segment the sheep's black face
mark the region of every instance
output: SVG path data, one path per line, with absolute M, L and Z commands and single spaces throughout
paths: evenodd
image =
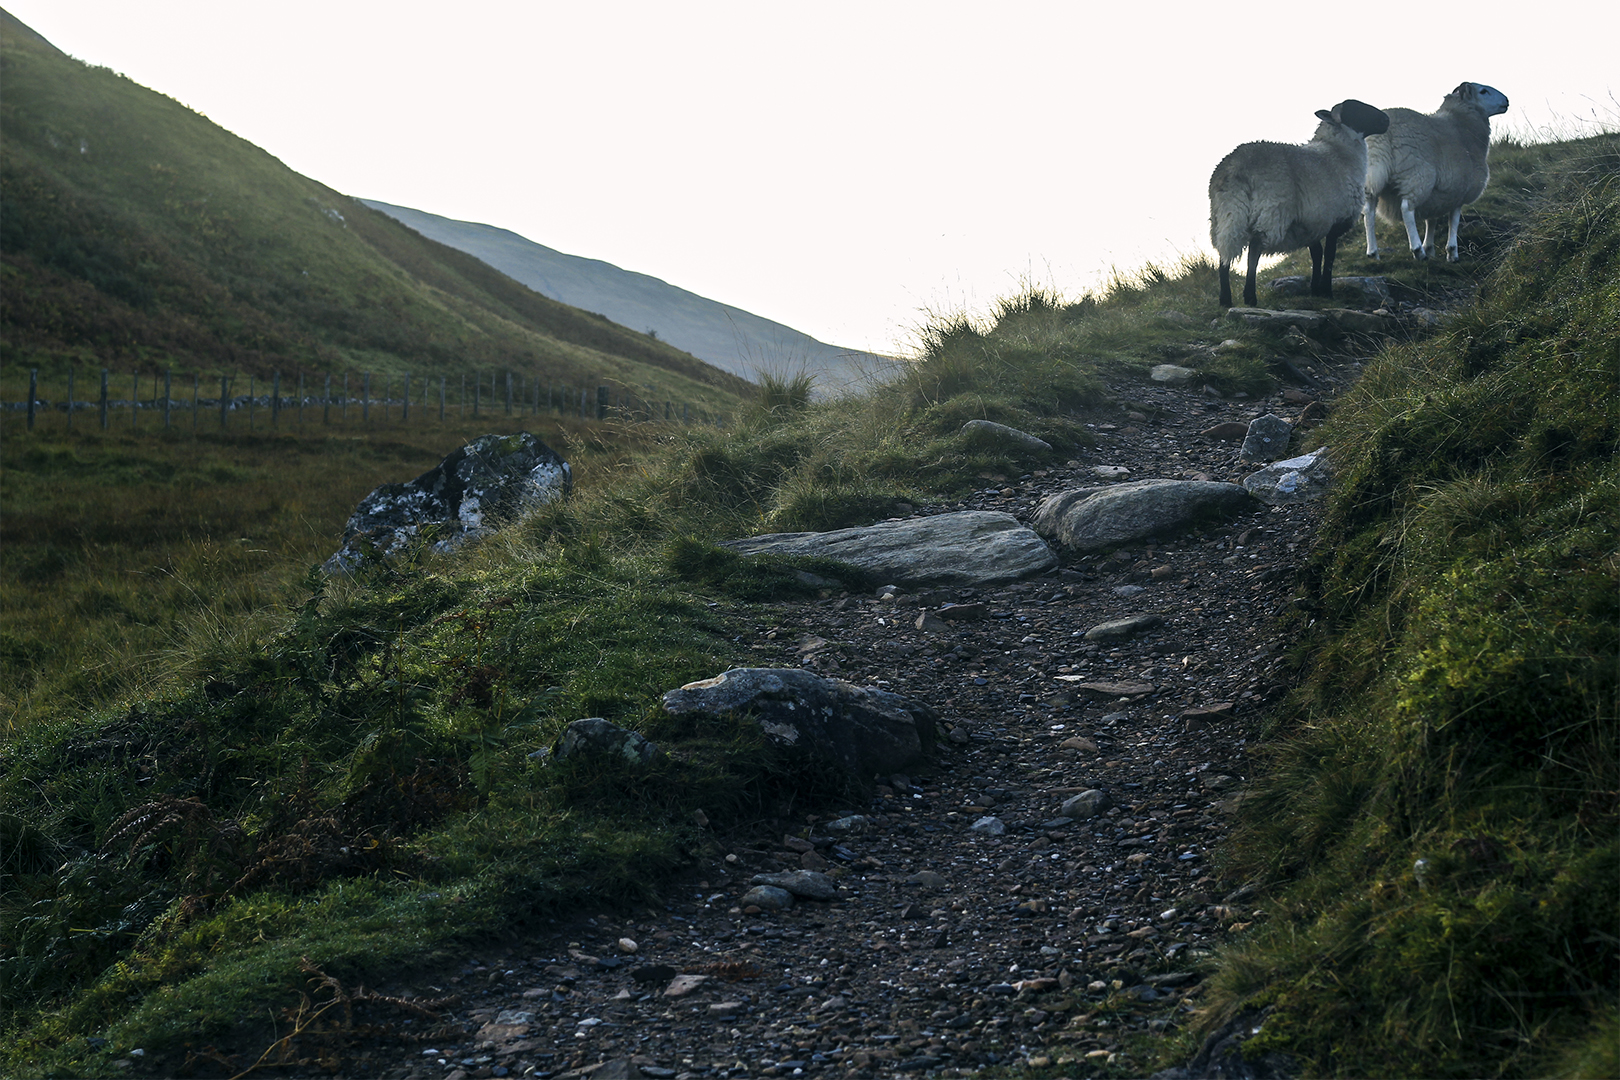
M 1465 84 L 1472 92 L 1477 105 L 1486 116 L 1492 116 L 1501 114 L 1507 111 L 1509 103 L 1508 98 L 1495 88 L 1482 84 Z
M 1355 99 L 1348 99 L 1333 108 L 1332 114 L 1341 124 L 1363 136 L 1376 135 L 1387 132 L 1389 125 L 1388 116 L 1381 110 Z

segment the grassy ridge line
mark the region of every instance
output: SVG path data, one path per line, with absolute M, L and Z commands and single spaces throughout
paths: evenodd
M 5 91 L 0 109 L 4 141 L 0 324 L 8 357 L 7 396 L 15 396 L 13 365 L 50 372 L 67 362 L 242 373 L 353 371 L 453 375 L 468 366 L 522 370 L 558 382 L 616 382 L 676 400 L 705 401 L 717 412 L 748 384 L 652 338 L 546 299 L 460 252 L 426 240 L 388 217 L 287 169 L 275 158 L 176 103 L 106 70 L 88 67 L 24 36 L 8 34 L 3 43 Z
M 1590 140 L 1549 179 L 1551 190 L 1484 284 L 1481 301 L 1429 342 L 1385 351 L 1322 431 L 1342 478 L 1313 558 L 1311 591 L 1318 617 L 1302 642 L 1309 678 L 1269 744 L 1274 764 L 1252 793 L 1229 868 L 1266 884 L 1269 924 L 1222 957 L 1213 1022 L 1250 1010 L 1268 1010 L 1249 1051 L 1288 1051 L 1314 1076 L 1620 1076 L 1620 714 L 1620 139 Z

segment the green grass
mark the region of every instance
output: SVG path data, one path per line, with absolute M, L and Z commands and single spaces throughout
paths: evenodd
M 1611 139 L 1592 142 L 1554 173 L 1549 195 L 1482 285 L 1482 300 L 1431 341 L 1385 351 L 1322 432 L 1342 475 L 1309 571 L 1317 617 L 1304 636 L 1307 679 L 1271 737 L 1272 768 L 1254 793 L 1229 869 L 1270 887 L 1269 924 L 1224 957 L 1217 1015 L 1252 1002 L 1278 1006 L 1254 1048 L 1292 1052 L 1316 1075 L 1467 1076 L 1545 1075 L 1560 1060 L 1613 1061 L 1614 1004 L 1620 991 L 1620 739 L 1616 734 L 1620 639 L 1620 153 Z
M 432 961 L 579 904 L 669 903 L 671 876 L 709 842 L 693 811 L 724 830 L 851 798 L 845 779 L 778 759 L 746 725 L 680 722 L 657 709 L 661 691 L 748 660 L 736 627 L 762 604 L 809 591 L 800 570 L 863 585 L 848 567 L 789 560 L 738 560 L 714 541 L 749 533 L 858 525 L 1064 461 L 1087 444 L 1086 423 L 1126 406 L 1104 388 L 1141 381 L 1152 364 L 1196 357 L 1208 381 L 1232 393 L 1269 390 L 1276 340 L 1217 318 L 1213 267 L 1198 259 L 1169 270 L 1150 268 L 1076 301 L 1028 289 L 982 319 L 954 315 L 925 330 L 903 376 L 847 401 L 817 401 L 803 380 L 765 380 L 722 428 L 549 421 L 537 431 L 574 463 L 576 494 L 452 559 L 422 553 L 331 583 L 308 570 L 332 551 L 353 503 L 375 484 L 416 476 L 468 437 L 520 423 L 242 432 L 61 430 L 61 417 L 0 433 L 6 732 L 0 744 L 0 1072 L 99 1076 L 115 1069 L 87 1040 L 179 1058 L 188 1045 L 268 1046 L 264 1019 L 298 1003 L 305 957 L 348 984 Z M 1616 917 L 1615 712 L 1617 262 L 1613 138 L 1555 149 L 1502 147 L 1497 176 L 1525 178 L 1464 230 L 1476 263 L 1384 267 L 1413 292 L 1470 289 L 1484 271 L 1483 301 L 1436 337 L 1385 351 L 1326 430 L 1343 478 L 1309 574 L 1315 625 L 1299 625 L 1306 675 L 1299 697 L 1266 737 L 1272 764 L 1229 870 L 1267 886 L 1269 920 L 1221 959 L 1212 1021 L 1254 1002 L 1279 1005 L 1255 1050 L 1286 1049 L 1321 1074 L 1440 1075 L 1600 1070 L 1613 1058 Z M 654 738 L 670 756 L 646 771 L 529 759 L 580 716 L 603 716 Z M 979 417 L 1040 434 L 1055 450 L 1032 456 L 973 443 L 959 429 Z

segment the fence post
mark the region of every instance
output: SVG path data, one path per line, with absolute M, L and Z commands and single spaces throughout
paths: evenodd
M 505 373 L 505 412 L 508 416 L 511 415 L 512 409 L 513 390 L 512 375 L 510 371 Z
M 610 387 L 599 385 L 597 389 L 596 417 L 597 421 L 605 420 L 610 401 Z
M 446 412 L 446 377 L 441 374 L 439 399 L 439 422 L 444 423 Z
M 369 372 L 363 373 L 362 392 L 362 422 L 369 422 L 369 407 L 371 396 L 370 381 L 371 377 Z
M 280 402 L 280 378 L 279 371 L 274 371 L 273 376 L 273 382 L 271 406 L 272 429 L 278 426 Z
M 199 420 L 200 392 L 200 373 L 194 373 L 194 389 L 192 413 L 193 419 L 193 427 L 194 431 L 198 428 Z
M 305 402 L 305 374 L 300 370 L 299 378 L 297 422 L 301 430 L 303 423 L 303 414 Z
M 67 424 L 67 430 L 71 433 L 74 407 L 74 394 L 75 374 L 74 369 L 70 367 L 68 374 L 68 383 Z
M 131 403 L 132 431 L 137 427 L 138 411 L 138 384 L 139 376 L 137 372 L 132 378 L 132 396 Z
M 172 368 L 165 370 L 164 379 L 163 425 L 165 430 L 170 429 L 171 413 Z
M 383 413 L 383 419 L 385 424 L 389 418 L 389 411 L 391 396 L 391 375 L 385 373 L 384 384 L 384 391 L 382 399 Z
M 250 432 L 254 431 L 255 427 L 255 401 L 256 393 L 255 376 L 250 374 L 249 392 L 247 400 L 248 402 L 248 416 L 250 427 Z
M 29 376 L 29 386 L 26 410 L 26 427 L 28 431 L 32 431 L 34 427 L 37 392 L 37 384 L 38 368 L 31 368 Z
M 345 372 L 343 384 L 343 393 L 340 417 L 341 422 L 346 425 L 347 410 L 349 403 L 349 373 Z
M 478 419 L 481 400 L 481 377 L 475 370 L 474 375 L 475 389 L 473 401 L 473 417 Z
M 222 432 L 227 428 L 228 396 L 228 377 L 223 375 L 220 378 L 220 396 L 219 400 L 220 416 L 220 426 Z
M 410 389 L 411 376 L 408 371 L 404 376 L 404 384 L 402 414 L 402 422 L 408 422 L 409 417 Z

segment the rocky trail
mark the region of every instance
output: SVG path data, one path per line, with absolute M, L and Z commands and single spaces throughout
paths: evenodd
M 472 952 L 457 966 L 377 987 L 353 1009 L 377 1037 L 333 1042 L 325 1060 L 342 1075 L 425 1080 L 534 1076 L 703 1078 L 773 1076 L 964 1075 L 996 1064 L 1056 1065 L 1056 1075 L 1145 1075 L 1144 1042 L 1176 1032 L 1199 1002 L 1202 963 L 1220 942 L 1265 916 L 1242 883 L 1221 878 L 1214 858 L 1237 813 L 1262 710 L 1286 690 L 1286 630 L 1278 618 L 1296 599 L 1295 573 L 1312 542 L 1316 505 L 1255 506 L 1238 518 L 1200 532 L 1084 558 L 1064 553 L 1056 571 L 1004 586 L 910 592 L 894 589 L 757 608 L 738 632 L 760 667 L 799 667 L 903 694 L 931 706 L 944 721 L 940 752 L 928 770 L 882 778 L 869 802 L 809 814 L 788 807 L 744 833 L 713 835 L 715 855 L 660 907 L 586 913 L 525 940 Z M 983 476 L 984 487 L 961 503 L 913 508 L 919 516 L 965 509 L 1006 511 L 1027 522 L 1044 496 L 1106 477 L 1237 481 L 1258 467 L 1237 454 L 1249 421 L 1269 412 L 1293 418 L 1346 387 L 1360 371 L 1356 355 L 1318 353 L 1289 362 L 1295 387 L 1268 400 L 1219 397 L 1195 381 L 1112 386 L 1113 404 L 1093 417 L 1097 447 L 1059 467 L 1020 476 Z M 798 871 L 830 874 L 835 897 L 767 911 L 743 900 L 755 875 Z M 1099 625 L 1147 614 L 1160 619 L 1115 637 L 1086 636 Z M 1205 1055 L 1195 1075 L 1231 1075 Z

